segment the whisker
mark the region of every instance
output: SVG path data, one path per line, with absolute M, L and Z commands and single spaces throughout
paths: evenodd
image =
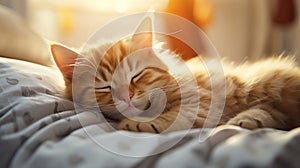
M 82 58 L 84 57 L 80 58 L 77 58 L 77 63 L 81 64 L 88 65 L 92 66 L 94 70 L 95 69 L 96 71 L 97 68 L 96 63 L 87 58 Z M 86 61 L 88 63 L 90 64 L 83 64 L 86 62 L 83 61 Z
M 92 57 L 93 61 L 91 59 L 91 62 L 93 62 L 96 68 L 97 66 L 98 68 L 97 64 L 98 66 L 97 60 L 96 62 L 95 57 Z
M 183 31 L 183 29 L 179 29 L 179 30 L 166 34 L 164 34 L 164 36 L 168 36 L 173 35 L 179 33 Z
M 85 64 L 77 65 L 79 64 L 75 65 L 75 67 L 85 67 L 89 68 L 93 71 L 95 71 L 95 68 L 94 67 L 90 65 Z

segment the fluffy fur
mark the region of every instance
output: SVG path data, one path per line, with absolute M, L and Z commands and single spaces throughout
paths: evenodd
M 299 101 L 300 97 L 300 70 L 293 59 L 281 57 L 271 58 L 253 63 L 247 63 L 235 66 L 223 62 L 224 71 L 214 68 L 219 66 L 215 59 L 205 63 L 197 58 L 184 63 L 175 53 L 161 49 L 153 49 L 153 37 L 151 31 L 151 18 L 146 18 L 141 23 L 132 37 L 113 43 L 100 44 L 86 49 L 79 54 L 61 45 L 52 45 L 52 52 L 58 66 L 64 75 L 66 84 L 66 97 L 72 99 L 72 89 L 75 76 L 84 72 L 93 75 L 93 80 L 81 80 L 80 87 L 75 89 L 86 93 L 87 89 L 89 94 L 81 94 L 81 99 L 91 100 L 90 94 L 94 94 L 101 111 L 108 118 L 113 119 L 120 122 L 118 128 L 124 130 L 159 133 L 165 131 L 169 131 L 210 126 L 228 124 L 237 125 L 249 129 L 253 129 L 265 127 L 281 129 L 290 129 L 300 125 Z M 76 66 L 84 68 L 77 74 L 73 71 Z M 214 105 L 214 98 L 222 102 Z M 207 116 L 209 111 L 216 115 Z M 216 113 L 220 108 L 222 113 Z M 146 33 L 138 34 L 144 31 L 149 31 Z M 94 82 L 94 86 L 89 84 Z

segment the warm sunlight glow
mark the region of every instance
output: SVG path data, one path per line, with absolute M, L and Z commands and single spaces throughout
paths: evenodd
M 116 13 L 135 12 L 146 11 L 152 8 L 156 10 L 161 10 L 165 9 L 169 1 L 170 0 L 158 0 L 160 1 L 154 0 L 84 0 L 86 1 L 78 0 L 63 0 L 65 1 L 57 0 L 42 0 L 44 1 L 36 0 L 28 0 L 29 5 L 32 6 L 32 5 L 38 8 L 58 8 L 62 6 L 66 6 L 72 8 L 76 11 L 99 12 L 111 13 L 116 12 Z
M 163 11 L 167 7 L 169 0 L 97 0 L 42 0 L 27 0 L 28 14 L 28 21 L 32 28 L 35 30 L 45 38 L 54 41 L 58 41 L 61 43 L 75 47 L 79 47 L 88 40 L 89 37 L 98 30 L 101 26 L 106 24 L 110 21 L 117 17 L 142 12 L 146 12 L 150 10 Z
M 59 17 L 58 20 L 60 28 L 61 31 L 65 33 L 71 32 L 74 28 L 74 18 L 72 9 L 67 7 L 63 7 L 59 9 L 58 16 Z
M 210 22 L 212 19 L 213 9 L 213 5 L 212 0 L 196 0 L 195 2 L 194 15 L 198 25 L 202 28 L 206 27 Z
M 118 2 L 115 9 L 117 12 L 122 13 L 126 12 L 126 11 L 128 7 L 128 3 L 125 1 L 118 1 Z

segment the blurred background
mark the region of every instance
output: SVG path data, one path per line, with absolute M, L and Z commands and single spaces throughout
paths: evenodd
M 125 0 L 42 0 L 0 0 L 0 4 L 7 6 L 20 14 L 32 28 L 42 36 L 48 39 L 62 43 L 75 48 L 81 47 L 97 29 L 111 20 L 117 17 L 135 13 L 148 11 L 149 9 L 161 12 L 169 12 L 184 17 L 199 26 L 206 34 L 218 51 L 221 56 L 236 62 L 241 62 L 247 60 L 256 60 L 263 57 L 282 54 L 287 55 L 292 54 L 296 55 L 297 60 L 300 61 L 300 27 L 299 18 L 300 0 Z M 170 43 L 175 50 L 181 53 L 185 59 L 195 56 L 194 52 L 180 41 L 170 39 Z M 166 25 L 171 28 L 173 26 L 171 21 L 166 21 Z

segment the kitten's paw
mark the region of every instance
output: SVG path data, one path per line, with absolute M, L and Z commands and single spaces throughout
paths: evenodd
M 120 130 L 124 130 L 138 132 L 143 132 L 158 133 L 162 132 L 162 131 L 161 127 L 156 124 L 155 124 L 154 120 L 149 121 L 149 119 L 148 118 L 140 117 L 135 117 L 131 119 L 125 119 L 120 122 L 118 126 L 119 131 Z
M 240 127 L 253 130 L 253 129 L 262 128 L 263 126 L 262 122 L 254 118 L 246 117 L 237 117 L 233 118 L 226 123 L 229 125 L 233 125 L 240 126 Z

